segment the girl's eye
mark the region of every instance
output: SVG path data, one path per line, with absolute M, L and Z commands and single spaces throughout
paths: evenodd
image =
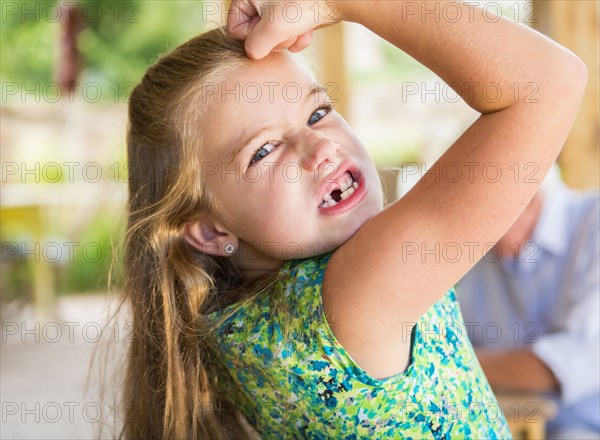
M 259 161 L 268 155 L 275 147 L 275 145 L 268 143 L 267 143 L 257 150 L 251 160 L 250 165 L 251 165 Z
M 326 106 L 328 107 L 324 107 L 320 108 L 313 113 L 309 119 L 307 123 L 309 126 L 314 124 L 320 120 L 325 116 L 331 111 L 331 106 Z

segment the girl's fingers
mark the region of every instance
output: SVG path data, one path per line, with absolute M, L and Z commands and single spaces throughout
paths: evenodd
M 313 30 L 305 33 L 299 36 L 296 40 L 292 45 L 288 47 L 288 50 L 292 52 L 299 52 L 303 50 L 311 44 L 313 35 Z
M 227 31 L 231 37 L 244 41 L 250 32 L 260 20 L 260 12 L 250 0 L 233 0 L 228 11 L 227 22 Z
M 233 0 L 228 15 L 227 26 L 229 34 L 235 38 L 245 40 L 245 46 L 248 57 L 252 59 L 261 59 L 268 55 L 272 50 L 279 50 L 289 48 L 293 51 L 297 52 L 307 47 L 312 39 L 312 29 L 332 24 L 324 21 L 325 13 L 321 14 L 320 12 L 328 4 L 323 1 L 318 1 L 314 4 L 307 2 L 294 2 L 290 0 L 282 0 L 278 3 L 265 0 Z M 290 4 L 294 6 L 298 18 L 292 21 L 288 18 Z
M 285 43 L 294 37 L 294 33 L 289 27 L 276 25 L 278 23 L 272 23 L 264 16 L 248 34 L 245 41 L 246 52 L 249 58 L 257 60 L 265 57 L 277 46 Z
M 290 37 L 290 38 L 274 47 L 271 51 L 277 51 L 285 49 L 287 49 L 293 45 L 294 45 L 298 38 L 294 37 Z

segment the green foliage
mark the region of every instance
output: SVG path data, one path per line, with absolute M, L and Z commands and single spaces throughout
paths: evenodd
M 33 299 L 33 276 L 37 265 L 43 263 L 48 264 L 55 277 L 54 284 L 50 289 L 60 295 L 65 294 L 105 291 L 109 288 L 109 276 L 111 291 L 122 286 L 123 278 L 123 251 L 122 247 L 123 223 L 100 214 L 107 209 L 104 207 L 99 209 L 94 221 L 91 222 L 77 239 L 65 238 L 39 243 L 28 241 L 25 236 L 13 236 L 3 237 L 3 257 L 0 266 L 0 301 L 8 302 L 18 298 Z M 20 252 L 14 252 L 12 246 L 18 246 Z M 55 259 L 57 251 L 61 258 Z M 69 247 L 64 245 L 69 242 Z
M 121 1 L 78 0 L 69 4 L 78 4 L 85 23 L 77 38 L 77 46 L 82 56 L 83 66 L 79 81 L 81 86 L 92 82 L 97 84 L 102 92 L 102 98 L 122 101 L 131 90 L 132 85 L 138 82 L 146 69 L 158 56 L 193 36 L 202 32 L 206 25 L 206 11 L 201 1 Z M 33 90 L 36 83 L 43 85 L 53 81 L 53 73 L 59 58 L 62 33 L 59 17 L 63 14 L 58 8 L 58 1 L 45 1 L 31 2 L 2 2 L 2 12 L 0 32 L 1 50 L 0 79 L 4 82 L 14 82 Z M 216 14 L 208 18 L 220 18 Z
M 0 54 L 0 76 L 3 82 L 8 81 L 21 83 L 26 81 L 28 85 L 37 82 L 51 81 L 55 55 L 60 36 L 60 29 L 58 25 L 40 18 L 41 12 L 46 5 L 52 2 L 42 1 L 33 7 L 24 11 L 17 2 L 3 2 L 2 9 L 0 32 L 1 49 Z M 13 3 L 16 9 L 8 8 L 7 3 Z M 36 8 L 40 13 L 35 13 Z
M 76 248 L 71 261 L 65 262 L 58 271 L 57 288 L 57 294 L 89 292 L 94 291 L 107 291 L 109 275 L 111 277 L 111 288 L 117 288 L 121 286 L 123 275 L 123 259 L 121 241 L 123 229 L 120 225 L 116 225 L 103 215 L 98 215 L 78 239 Z
M 107 87 L 117 87 L 120 97 L 129 92 L 133 84 L 138 82 L 145 71 L 159 56 L 203 30 L 201 14 L 197 5 L 201 2 L 179 1 L 139 1 L 137 2 L 124 2 L 122 7 L 116 8 L 118 18 L 114 12 L 105 19 L 89 24 L 81 34 L 79 40 L 79 49 L 84 54 L 86 68 L 85 77 Z
M 11 256 L 4 254 L 3 248 L 3 257 L 0 263 L 0 302 L 4 303 L 12 301 L 19 298 L 33 299 L 33 270 L 32 265 L 23 263 L 21 255 Z

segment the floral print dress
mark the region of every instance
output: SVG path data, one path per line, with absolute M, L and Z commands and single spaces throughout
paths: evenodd
M 361 369 L 336 339 L 325 317 L 321 293 L 322 279 L 331 254 L 314 258 L 287 262 L 280 270 L 275 283 L 250 301 L 239 303 L 213 314 L 212 318 L 227 317 L 216 329 L 217 342 L 227 371 L 222 371 L 219 376 L 220 386 L 264 439 L 404 439 L 511 438 L 506 421 L 471 347 L 458 305 L 452 290 L 431 307 L 414 325 L 408 323 L 406 332 L 398 337 L 411 339 L 412 356 L 409 366 L 405 371 L 387 379 L 375 379 Z

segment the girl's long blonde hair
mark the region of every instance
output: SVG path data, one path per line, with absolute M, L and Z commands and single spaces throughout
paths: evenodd
M 217 439 L 246 437 L 243 423 L 234 408 L 216 390 L 215 371 L 219 366 L 210 336 L 210 326 L 205 316 L 227 297 L 221 293 L 241 291 L 241 275 L 227 259 L 207 255 L 195 250 L 182 238 L 183 225 L 200 213 L 210 215 L 219 209 L 202 179 L 202 122 L 206 100 L 204 85 L 217 80 L 221 74 L 247 60 L 242 42 L 229 38 L 221 28 L 192 39 L 163 57 L 147 71 L 140 84 L 133 90 L 129 103 L 128 155 L 129 181 L 128 227 L 125 243 L 125 299 L 131 310 L 134 325 L 125 381 L 126 420 L 121 434 L 126 438 Z

